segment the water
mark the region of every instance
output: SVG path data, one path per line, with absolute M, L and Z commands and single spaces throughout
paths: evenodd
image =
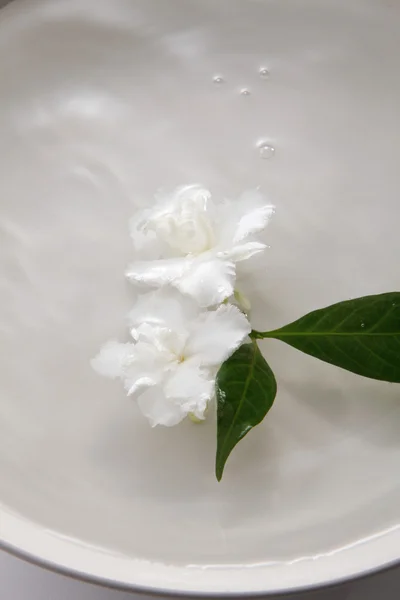
M 258 184 L 278 209 L 264 236 L 273 249 L 264 254 L 250 291 L 254 327 L 272 330 L 312 310 L 344 299 L 350 289 L 353 296 L 398 288 L 398 201 L 400 146 L 400 87 L 393 75 L 400 67 L 399 12 L 386 3 L 339 0 L 284 2 L 247 2 L 232 0 L 117 2 L 110 0 L 58 0 L 52 11 L 47 0 L 16 3 L 0 22 L 2 98 L 0 116 L 1 247 L 0 324 L 0 502 L 41 527 L 129 557 L 130 581 L 137 561 L 166 562 L 185 576 L 179 565 L 194 563 L 211 588 L 211 565 L 244 565 L 231 570 L 232 576 L 254 587 L 269 580 L 257 565 L 269 561 L 278 581 L 280 564 L 298 560 L 295 567 L 307 571 L 313 557 L 381 532 L 399 522 L 400 491 L 397 476 L 400 453 L 398 386 L 370 381 L 315 360 L 274 341 L 260 344 L 277 377 L 279 390 L 271 415 L 234 451 L 223 482 L 217 485 L 212 471 L 215 449 L 215 421 L 211 419 L 201 427 L 150 428 L 120 386 L 95 376 L 88 361 L 107 338 L 123 337 L 133 295 L 122 274 L 134 255 L 128 225 L 136 204 L 152 203 L 154 190 L 199 180 L 221 196 L 233 197 Z M 104 514 L 119 514 L 112 527 L 104 527 Z M 359 544 L 343 552 L 355 558 Z M 149 579 L 161 581 L 156 565 Z M 243 87 L 249 87 L 252 97 L 239 96 Z M 226 586 L 226 575 L 220 570 L 221 590 Z M 172 518 L 179 508 L 179 524 Z
M 275 148 L 266 142 L 261 142 L 258 146 L 259 153 L 261 158 L 265 160 L 270 159 L 275 155 Z

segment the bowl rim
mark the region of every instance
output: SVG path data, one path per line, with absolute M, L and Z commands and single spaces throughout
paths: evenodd
M 163 597 L 254 597 L 275 594 L 283 595 L 337 585 L 400 566 L 400 523 L 368 537 L 325 553 L 301 557 L 291 561 L 260 563 L 252 565 L 196 565 L 174 566 L 138 559 L 84 543 L 74 538 L 59 534 L 8 510 L 0 506 L 0 521 L 1 525 L 0 548 L 17 557 L 48 570 L 82 581 L 110 588 Z

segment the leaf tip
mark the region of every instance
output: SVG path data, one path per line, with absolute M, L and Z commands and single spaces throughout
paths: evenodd
M 224 464 L 221 465 L 217 464 L 216 465 L 215 473 L 217 481 L 220 482 L 222 478 L 224 469 Z

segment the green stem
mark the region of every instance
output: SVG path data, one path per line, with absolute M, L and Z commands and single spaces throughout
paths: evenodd
M 250 334 L 250 338 L 253 340 L 260 339 L 271 338 L 275 337 L 276 331 L 265 332 L 261 332 L 254 330 L 252 330 Z

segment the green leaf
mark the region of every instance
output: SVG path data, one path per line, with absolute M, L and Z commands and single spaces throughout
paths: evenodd
M 360 375 L 374 379 L 400 383 L 400 291 L 348 300 L 310 313 L 290 324 L 272 332 L 252 332 L 252 338 L 273 338 L 281 340 L 299 350 L 314 357 Z
M 216 382 L 217 410 L 217 442 L 216 465 L 216 476 L 219 482 L 221 480 L 225 464 L 231 452 L 238 442 L 255 426 L 261 422 L 273 404 L 277 388 L 274 375 L 261 353 L 255 341 L 251 343 L 242 345 L 221 367 L 217 375 Z

